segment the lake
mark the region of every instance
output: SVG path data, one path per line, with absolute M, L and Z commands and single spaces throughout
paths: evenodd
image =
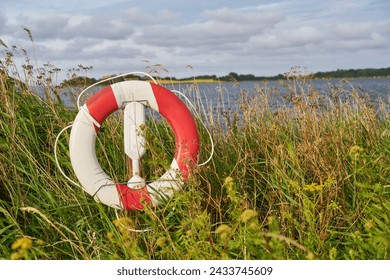
M 235 111 L 237 106 L 236 102 L 240 97 L 243 91 L 250 97 L 264 91 L 269 95 L 270 105 L 276 110 L 279 104 L 284 104 L 282 98 L 287 94 L 288 90 L 281 81 L 269 81 L 267 82 L 240 82 L 204 83 L 200 83 L 195 86 L 191 84 L 166 85 L 167 88 L 178 90 L 182 92 L 192 100 L 196 100 L 200 97 L 204 106 L 214 110 L 219 109 L 223 110 L 227 109 Z M 356 78 L 345 80 L 338 79 L 320 80 L 309 80 L 308 83 L 311 87 L 318 91 L 320 95 L 328 95 L 332 92 L 336 91 L 341 95 L 337 97 L 342 99 L 347 97 L 353 89 L 360 95 L 367 96 L 374 105 L 378 104 L 378 100 L 383 101 L 389 108 L 390 100 L 390 78 Z M 307 83 L 303 88 L 307 87 Z
M 284 104 L 281 99 L 288 91 L 281 81 L 269 81 L 267 82 L 232 82 L 212 83 L 186 84 L 165 85 L 167 88 L 181 91 L 185 95 L 193 102 L 204 107 L 207 111 L 211 110 L 215 111 L 226 110 L 236 111 L 237 107 L 237 101 L 241 96 L 244 91 L 249 97 L 266 91 L 270 97 L 271 107 L 277 108 L 279 104 Z M 308 84 L 322 95 L 328 94 L 337 88 L 337 92 L 344 92 L 347 96 L 353 87 L 359 94 L 368 96 L 373 103 L 377 104 L 378 100 L 382 100 L 389 108 L 390 100 L 390 78 L 357 78 L 344 81 L 340 79 L 318 80 L 309 80 Z M 74 94 L 63 94 L 63 99 L 69 107 L 74 107 Z M 89 92 L 91 94 L 102 88 L 102 86 L 98 86 Z M 274 94 L 276 92 L 279 94 Z

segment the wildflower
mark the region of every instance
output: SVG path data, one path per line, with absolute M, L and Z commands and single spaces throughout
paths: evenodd
M 106 235 L 109 240 L 112 240 L 114 237 L 114 233 L 110 231 L 111 232 L 107 232 Z
M 24 237 L 17 239 L 11 246 L 11 247 L 15 252 L 12 253 L 10 257 L 13 260 L 25 259 L 29 259 L 29 255 L 28 253 L 29 251 L 32 247 L 32 240 L 28 237 Z
M 249 228 L 255 230 L 259 230 L 259 225 L 257 221 L 254 221 L 249 223 Z
M 273 216 L 268 216 L 267 219 L 267 221 L 269 225 L 273 224 L 273 223 L 275 219 Z
M 27 250 L 32 248 L 32 240 L 30 238 L 26 237 L 22 237 L 14 242 L 11 247 L 14 250 L 20 249 L 21 250 Z
M 10 257 L 11 260 L 20 260 L 22 257 L 22 255 L 18 252 L 13 252 Z
M 231 228 L 227 225 L 225 224 L 220 225 L 216 230 L 215 233 L 220 234 L 226 232 L 230 232 Z
M 297 181 L 291 180 L 288 181 L 288 186 L 289 186 L 292 193 L 296 193 L 298 192 L 300 188 L 300 184 Z
M 223 186 L 226 187 L 227 196 L 229 197 L 231 201 L 239 203 L 239 197 L 237 196 L 236 189 L 236 185 L 233 178 L 229 176 L 227 177 L 226 177 L 224 181 Z
M 231 231 L 231 229 L 228 225 L 224 224 L 220 225 L 216 230 L 215 233 L 219 234 L 221 240 L 224 241 L 228 241 L 228 237 Z
M 336 179 L 335 179 L 331 177 L 329 177 L 325 183 L 325 187 L 335 186 L 337 183 Z
M 334 247 L 333 246 L 329 252 L 329 259 L 331 260 L 335 260 L 337 257 L 337 249 Z
M 233 184 L 234 184 L 234 179 L 231 177 L 229 176 L 225 178 L 224 183 L 223 185 L 227 186 Z
M 310 260 L 314 260 L 315 256 L 312 252 L 309 252 L 307 255 L 307 259 Z
M 254 210 L 250 209 L 247 209 L 241 213 L 240 217 L 240 221 L 244 223 L 248 222 L 250 219 L 255 217 L 259 214 Z
M 40 239 L 39 238 L 36 242 L 38 245 L 43 246 L 45 245 L 45 241 L 44 241 Z
M 349 151 L 349 155 L 354 158 L 358 158 L 360 154 L 361 154 L 365 151 L 364 150 L 363 148 L 356 145 L 355 145 L 351 147 Z
M 293 180 L 289 180 L 288 183 L 290 186 L 290 187 L 297 188 L 299 187 L 299 183 L 298 182 Z
M 163 248 L 165 244 L 167 239 L 165 238 L 167 237 L 159 237 L 156 241 L 156 245 L 161 248 Z
M 289 182 L 288 182 L 290 187 L 294 188 L 292 189 L 297 189 L 299 187 L 299 183 L 298 182 L 293 180 L 289 180 Z
M 372 220 L 370 220 L 366 222 L 364 226 L 364 228 L 365 228 L 367 232 L 371 232 L 370 231 L 374 226 L 374 224 Z
M 329 204 L 328 207 L 329 210 L 334 211 L 340 209 L 340 206 L 338 202 L 332 200 Z
M 354 231 L 356 232 L 352 233 L 352 237 L 353 239 L 358 241 L 362 241 L 362 236 L 360 231 Z
M 122 235 L 124 237 L 129 235 L 129 231 L 128 228 L 129 228 L 131 224 L 131 220 L 129 218 L 125 217 L 120 217 L 120 218 L 113 221 L 113 223 L 117 228 Z
M 324 187 L 325 186 L 321 184 L 319 185 L 316 183 L 312 183 L 308 185 L 305 185 L 303 189 L 311 192 L 321 191 Z

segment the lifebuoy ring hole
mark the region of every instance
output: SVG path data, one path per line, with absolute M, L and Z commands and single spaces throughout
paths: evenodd
M 150 109 L 146 109 L 147 120 L 145 126 L 141 127 L 143 135 L 145 138 L 145 147 L 146 151 L 144 156 L 140 160 L 141 177 L 145 178 L 147 184 L 152 182 L 161 177 L 170 166 L 173 157 L 175 152 L 175 141 L 174 134 L 168 122 L 157 112 Z M 126 184 L 127 180 L 132 176 L 132 169 L 131 159 L 124 153 L 124 141 L 123 110 L 119 110 L 108 116 L 102 124 L 97 133 L 96 147 L 95 148 L 98 161 L 104 171 L 116 182 L 122 184 Z M 190 170 L 194 168 L 196 164 L 189 161 L 185 163 L 190 167 Z M 179 145 L 186 145 L 184 142 Z

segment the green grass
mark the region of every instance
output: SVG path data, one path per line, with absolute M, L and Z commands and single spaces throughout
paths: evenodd
M 73 121 L 77 111 L 64 105 L 53 82 L 58 71 L 50 65 L 37 69 L 30 66 L 27 56 L 25 66 L 20 70 L 16 68 L 11 51 L 6 51 L 0 66 L 0 259 L 15 259 L 390 259 L 390 131 L 389 105 L 382 102 L 376 107 L 351 86 L 346 90 L 342 87 L 329 87 L 328 93 L 320 95 L 308 80 L 298 76 L 283 82 L 287 95 L 283 97 L 278 91 L 263 84 L 256 86 L 256 95 L 250 96 L 243 90 L 237 103 L 240 113 L 230 110 L 214 115 L 211 108 L 196 99 L 197 110 L 205 115 L 204 120 L 210 128 L 215 144 L 215 153 L 210 163 L 195 170 L 183 191 L 157 208 L 138 212 L 118 212 L 119 220 L 114 210 L 98 203 L 63 177 L 56 166 L 53 154 L 54 141 L 59 131 Z M 104 124 L 104 131 L 100 132 L 97 153 L 106 172 L 118 181 L 126 181 L 129 175 L 128 164 L 123 152 L 122 122 L 115 116 L 111 116 Z M 162 174 L 172 157 L 174 142 L 172 134 L 166 123 L 158 118 L 153 118 L 148 122 L 147 137 L 148 152 L 142 162 L 145 177 L 152 180 Z M 60 138 L 58 149 L 60 163 L 66 174 L 76 180 L 71 168 L 68 151 L 68 132 Z M 201 159 L 206 159 L 211 148 L 207 133 L 199 123 L 202 145 Z M 46 95 L 45 99 L 40 98 L 32 84 L 38 85 Z M 270 105 L 277 97 L 281 103 L 277 112 Z M 195 81 L 191 88 L 195 97 L 201 95 Z M 154 229 L 139 234 L 129 229 Z M 73 88 L 63 88 L 69 93 Z

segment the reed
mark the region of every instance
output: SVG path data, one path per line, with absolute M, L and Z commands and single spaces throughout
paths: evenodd
M 345 81 L 323 93 L 319 93 L 311 84 L 307 76 L 293 75 L 281 82 L 285 90 L 284 94 L 264 83 L 257 85 L 252 95 L 242 89 L 236 109 L 226 108 L 218 112 L 207 101 L 203 101 L 195 80 L 189 89 L 198 112 L 210 130 L 215 143 L 215 153 L 210 163 L 195 170 L 182 192 L 155 209 L 148 208 L 141 212 L 120 212 L 118 218 L 114 210 L 98 203 L 64 178 L 56 166 L 53 154 L 54 141 L 59 131 L 73 121 L 77 110 L 63 104 L 64 94 L 75 101 L 76 86 L 59 88 L 55 84 L 56 76 L 60 70 L 51 65 L 40 67 L 31 64 L 28 55 L 15 48 L 5 50 L 0 67 L 0 259 L 13 259 L 388 259 L 390 250 L 390 131 L 389 104 L 379 101 L 373 105 L 360 90 L 352 87 L 345 89 Z M 156 115 L 149 119 L 146 134 L 148 151 L 142 162 L 145 177 L 152 179 L 161 175 L 172 156 L 174 140 L 168 125 Z M 106 172 L 118 181 L 125 181 L 129 174 L 127 160 L 123 152 L 122 122 L 117 116 L 111 116 L 104 124 L 105 130 L 100 132 L 97 153 Z M 73 178 L 67 146 L 69 136 L 66 132 L 60 139 L 58 150 L 61 167 Z M 199 123 L 202 146 L 201 159 L 206 159 L 211 148 L 207 133 Z M 21 53 L 26 64 L 19 70 L 14 61 L 16 53 Z M 79 65 L 79 71 L 72 70 L 71 75 L 87 75 L 89 68 Z M 136 234 L 130 229 L 154 229 Z M 221 98 L 228 98 L 228 93 L 220 91 Z

